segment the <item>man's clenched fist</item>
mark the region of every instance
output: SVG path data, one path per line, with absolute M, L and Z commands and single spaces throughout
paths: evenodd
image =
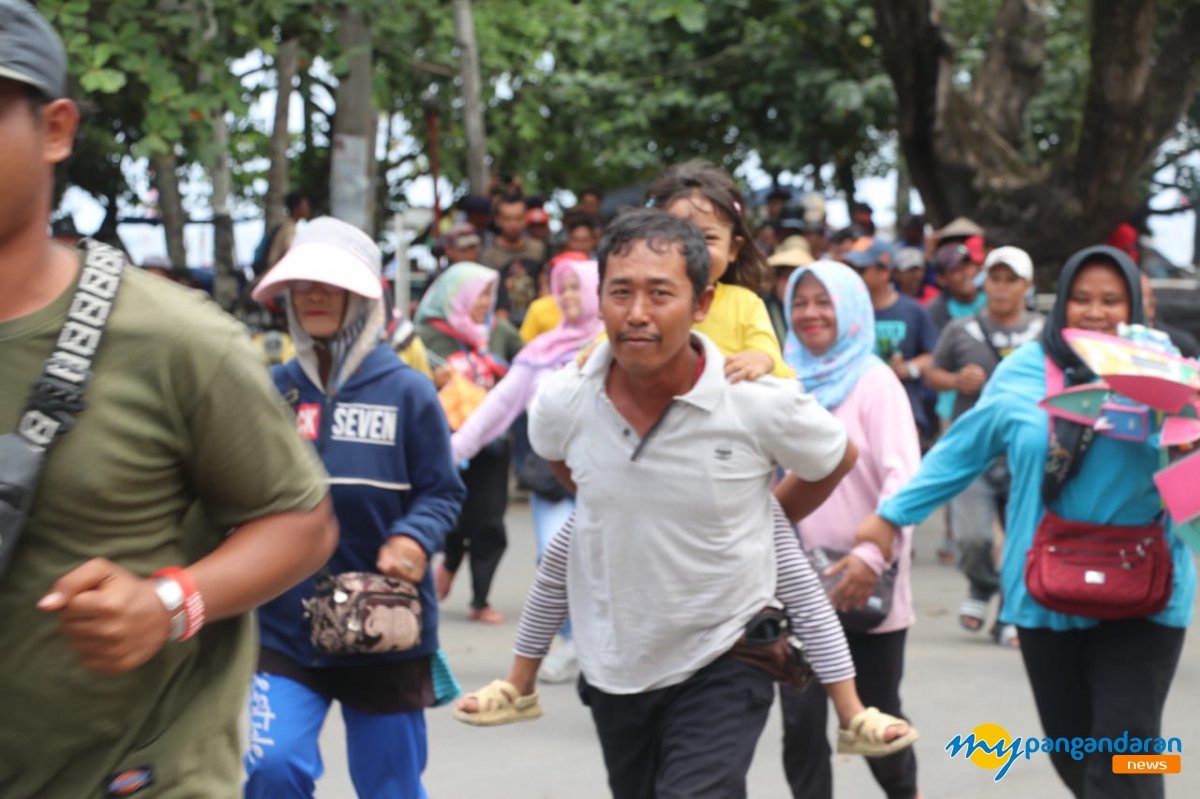
M 143 664 L 156 654 L 170 637 L 170 616 L 154 590 L 153 580 L 139 577 L 106 559 L 96 557 L 60 578 L 37 604 L 40 610 L 58 613 L 63 631 L 84 666 L 96 672 L 112 674 L 128 672 Z

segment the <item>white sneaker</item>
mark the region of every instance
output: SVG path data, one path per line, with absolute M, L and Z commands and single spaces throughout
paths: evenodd
M 579 669 L 575 645 L 572 640 L 565 640 L 545 658 L 538 671 L 538 677 L 539 681 L 551 684 L 557 684 L 569 682 L 578 675 Z

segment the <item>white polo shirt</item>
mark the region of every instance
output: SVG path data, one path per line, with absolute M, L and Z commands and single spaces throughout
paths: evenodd
M 575 532 L 571 542 L 568 575 L 569 604 L 581 668 L 590 685 L 612 694 L 632 694 L 679 684 L 732 648 L 751 618 L 774 600 L 776 572 L 769 496 L 773 470 L 780 464 L 810 482 L 829 476 L 844 456 L 848 441 L 843 425 L 802 391 L 798 381 L 767 377 L 731 385 L 724 376 L 724 358 L 708 337 L 692 333 L 705 350 L 706 364 L 698 383 L 687 394 L 677 397 L 644 442 L 606 397 L 605 382 L 613 357 L 608 341 L 601 343 L 582 370 L 572 364 L 543 382 L 529 412 L 529 437 L 534 450 L 549 461 L 566 461 L 578 488 Z

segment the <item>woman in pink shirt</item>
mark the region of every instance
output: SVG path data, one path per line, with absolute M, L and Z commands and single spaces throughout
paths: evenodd
M 527 407 L 542 380 L 573 360 L 582 348 L 596 340 L 604 328 L 598 314 L 598 267 L 595 261 L 561 260 L 550 274 L 551 293 L 561 312 L 561 320 L 555 328 L 537 336 L 520 351 L 507 374 L 488 394 L 480 406 L 452 436 L 451 444 L 455 463 L 471 459 L 492 440 L 505 434 L 514 421 Z M 533 482 L 530 496 L 539 563 L 553 537 L 574 512 L 575 501 L 553 478 L 544 460 L 540 481 L 549 481 L 551 494 L 542 493 L 537 482 Z M 573 679 L 576 671 L 576 658 L 569 619 L 561 629 L 562 644 L 543 662 L 538 678 L 555 684 Z M 527 459 L 537 459 L 537 454 L 530 452 Z
M 855 532 L 860 523 L 874 513 L 880 501 L 898 491 L 916 473 L 921 459 L 916 428 L 905 390 L 890 367 L 874 355 L 875 321 L 869 294 L 860 277 L 846 265 L 823 260 L 794 272 L 786 292 L 789 325 L 783 355 L 809 393 L 844 423 L 860 454 L 857 463 L 828 500 L 800 523 L 799 532 L 805 550 L 821 548 L 838 554 L 826 576 L 842 575 L 829 595 L 836 609 L 844 612 L 861 607 L 876 587 L 879 576 L 892 568 L 874 544 L 855 545 Z M 898 559 L 890 610 L 881 622 L 865 631 L 842 618 L 857 673 L 858 690 L 864 703 L 903 718 L 899 689 L 903 671 L 906 630 L 914 622 L 910 586 L 912 528 L 903 528 L 896 550 Z M 802 691 L 780 687 L 784 719 L 784 766 L 793 795 L 816 798 L 833 796 L 830 750 L 826 735 L 827 696 L 817 687 Z M 867 760 L 878 784 L 891 799 L 917 796 L 915 755 L 911 747 L 889 756 Z

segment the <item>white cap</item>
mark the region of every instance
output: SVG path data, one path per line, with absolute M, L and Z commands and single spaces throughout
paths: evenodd
M 984 264 L 984 271 L 988 272 L 993 267 L 1000 264 L 1008 266 L 1019 278 L 1029 281 L 1034 280 L 1034 269 L 1031 258 L 1027 252 L 1014 246 L 1003 246 L 992 251 L 987 257 Z
M 920 249 L 913 247 L 904 247 L 897 250 L 895 256 L 894 263 L 896 271 L 905 271 L 918 268 L 924 269 L 927 265 L 924 253 Z
M 332 285 L 368 299 L 378 299 L 382 294 L 381 271 L 381 252 L 373 240 L 364 232 L 350 224 L 331 217 L 320 217 L 309 222 L 298 231 L 291 247 L 284 256 L 263 278 L 252 294 L 255 300 L 261 302 L 285 290 L 286 284 L 293 281 L 308 280 Z

